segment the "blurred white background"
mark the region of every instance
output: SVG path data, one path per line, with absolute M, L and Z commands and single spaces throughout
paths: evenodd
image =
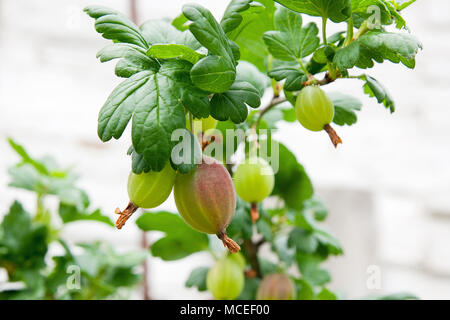
M 329 85 L 325 89 L 355 95 L 364 102 L 363 109 L 355 126 L 337 128 L 345 143 L 337 149 L 333 149 L 326 134 L 308 132 L 298 124 L 284 125 L 279 133 L 279 138 L 290 147 L 304 165 L 315 184 L 317 192 L 327 203 L 330 209 L 328 228 L 341 240 L 346 254 L 329 262 L 333 278 L 330 287 L 352 298 L 373 294 L 409 291 L 425 299 L 450 299 L 450 104 L 450 18 L 450 0 L 429 0 L 420 2 L 405 10 L 404 15 L 412 32 L 423 42 L 424 50 L 418 54 L 416 70 L 411 70 L 388 62 L 378 66 L 370 73 L 388 87 L 396 102 L 397 111 L 392 115 L 374 100 L 363 95 L 360 81 L 348 80 Z M 104 144 L 97 138 L 96 129 L 98 111 L 111 91 L 121 80 L 114 76 L 112 63 L 100 64 L 95 57 L 96 52 L 108 43 L 95 32 L 92 20 L 81 10 L 88 4 L 103 4 L 129 14 L 129 0 L 0 0 L 0 215 L 5 213 L 13 199 L 20 199 L 31 212 L 34 208 L 34 199 L 27 193 L 6 187 L 8 182 L 7 167 L 18 160 L 5 141 L 8 136 L 25 145 L 31 154 L 37 156 L 48 153 L 55 156 L 65 166 L 73 165 L 81 176 L 80 183 L 89 193 L 94 204 L 113 217 L 114 208 L 127 204 L 126 182 L 131 162 L 125 154 L 130 142 L 128 133 L 122 139 Z M 149 260 L 151 297 L 159 299 L 190 298 L 209 298 L 209 294 L 199 294 L 196 290 L 184 288 L 184 283 L 192 267 L 209 264 L 207 255 L 197 254 L 179 262 L 163 262 L 155 257 Z M 135 217 L 120 231 L 98 224 L 75 222 L 65 229 L 64 237 L 72 242 L 106 239 L 122 251 L 139 247 L 140 233 L 133 223 Z M 184 0 L 156 1 L 137 0 L 139 21 L 179 15 Z M 218 19 L 229 2 L 222 0 L 194 0 L 208 7 Z M 371 265 L 379 266 L 381 273 L 381 289 L 371 289 L 366 285 Z M 172 197 L 161 208 L 175 210 Z M 330 27 L 330 33 L 344 27 Z M 139 291 L 133 297 L 140 298 Z

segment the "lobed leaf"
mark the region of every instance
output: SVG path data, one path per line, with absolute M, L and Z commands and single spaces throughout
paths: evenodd
M 101 33 L 104 38 L 112 40 L 116 42 L 129 43 L 146 49 L 150 46 L 148 44 L 142 35 L 139 29 L 130 19 L 118 12 L 109 8 L 100 6 L 89 6 L 83 10 L 91 17 L 95 19 L 95 28 L 97 32 Z
M 333 103 L 335 111 L 335 116 L 334 114 L 333 122 L 337 124 L 342 126 L 346 124 L 349 125 L 356 123 L 357 119 L 356 111 L 361 110 L 362 104 L 359 100 L 351 96 L 346 95 L 339 92 L 330 92 L 328 95 Z
M 210 102 L 211 104 L 211 116 L 218 120 L 223 121 L 229 119 L 236 123 L 242 122 L 246 120 L 248 113 L 247 105 L 253 108 L 258 108 L 261 102 L 259 92 L 251 83 L 244 81 L 235 81 L 229 90 L 223 93 L 218 93 L 213 96 Z
M 344 21 L 348 19 L 351 13 L 351 0 L 274 0 L 287 8 L 300 13 L 304 13 L 313 16 L 318 16 L 326 19 L 328 18 L 337 23 Z

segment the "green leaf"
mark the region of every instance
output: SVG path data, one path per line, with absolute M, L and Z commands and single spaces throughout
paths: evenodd
M 311 54 L 319 47 L 320 41 L 318 34 L 318 28 L 314 23 L 310 23 L 303 27 L 302 26 L 302 21 L 301 14 L 292 11 L 283 7 L 279 7 L 275 13 L 275 24 L 279 31 L 269 31 L 265 33 L 263 38 L 270 52 L 275 58 L 286 61 L 294 60 L 303 58 Z
M 236 81 L 230 88 L 229 90 L 224 93 L 218 93 L 213 96 L 210 102 L 211 104 L 211 115 L 216 119 L 222 121 L 229 119 L 236 123 L 240 123 L 246 120 L 248 113 L 247 105 L 253 108 L 259 107 L 261 102 L 259 92 L 253 85 L 245 81 Z
M 418 300 L 419 298 L 415 295 L 411 293 L 407 292 L 398 292 L 400 293 L 388 294 L 390 295 L 376 296 L 370 296 L 365 299 L 374 300 Z
M 327 253 L 330 254 L 335 255 L 339 255 L 343 253 L 343 250 L 341 245 L 339 241 L 334 237 L 324 230 L 317 228 L 316 228 L 315 232 L 315 236 L 319 243 L 327 249 Z
M 265 240 L 270 242 L 273 238 L 272 230 L 268 222 L 267 222 L 263 219 L 258 219 L 258 221 L 256 223 L 256 227 L 259 233 L 262 234 Z
M 172 150 L 171 161 L 172 167 L 177 170 L 181 173 L 185 174 L 189 172 L 197 166 L 201 162 L 202 158 L 202 150 L 199 142 L 194 136 L 190 130 L 184 129 L 180 138 L 179 141 L 174 141 L 175 143 L 180 142 L 183 147 L 176 156 L 183 161 L 180 163 L 174 163 L 173 159 L 174 153 L 178 150 L 174 149 Z M 186 156 L 184 156 L 184 152 L 187 152 Z M 191 143 L 188 145 L 189 141 Z
M 298 288 L 297 293 L 297 300 L 313 300 L 315 296 L 314 291 L 312 287 L 308 282 L 303 279 L 298 279 L 300 280 L 296 280 L 297 288 Z
M 334 114 L 333 122 L 337 124 L 342 126 L 346 124 L 349 125 L 356 123 L 357 119 L 356 111 L 361 111 L 362 104 L 359 100 L 351 96 L 343 94 L 339 92 L 330 92 L 328 95 L 333 103 L 335 111 L 335 116 Z
M 142 35 L 138 27 L 129 19 L 117 11 L 101 6 L 89 6 L 83 10 L 91 17 L 95 19 L 95 28 L 97 32 L 101 33 L 104 38 L 112 40 L 115 42 L 130 43 L 146 49 L 149 47 L 148 44 Z
M 233 52 L 229 40 L 226 36 L 222 28 L 209 11 L 200 5 L 191 4 L 183 5 L 183 14 L 192 22 L 189 27 L 190 30 L 195 37 L 204 47 L 208 49 L 210 55 L 199 60 L 193 67 L 191 71 L 191 79 L 196 86 L 203 90 L 213 92 L 224 92 L 228 90 L 234 82 L 236 75 L 236 67 Z
M 363 88 L 365 93 L 371 97 L 375 97 L 377 99 L 378 103 L 382 103 L 386 108 L 390 109 L 391 113 L 395 111 L 395 104 L 385 87 L 375 79 L 367 75 L 364 75 L 359 78 L 365 81 Z
M 34 169 L 40 173 L 45 175 L 49 175 L 49 170 L 45 165 L 45 164 L 37 160 L 32 158 L 27 152 L 23 146 L 17 143 L 13 140 L 10 138 L 8 138 L 8 141 L 13 150 L 22 158 L 22 162 L 23 164 L 27 163 L 32 165 Z
M 237 67 L 237 72 L 236 81 L 245 81 L 251 84 L 259 91 L 259 95 L 262 97 L 265 91 L 270 85 L 270 79 L 263 73 L 258 70 L 256 66 L 246 61 L 240 61 Z
M 184 45 L 190 48 L 195 51 L 201 49 L 201 45 L 190 32 L 183 32 L 179 30 L 175 27 L 168 21 L 164 19 L 159 20 L 149 20 L 143 23 L 140 28 L 143 36 L 146 40 L 149 45 L 159 44 L 157 45 L 166 44 L 175 44 Z
M 227 7 L 221 20 L 220 24 L 225 33 L 228 33 L 236 29 L 241 23 L 243 19 L 241 12 L 242 12 L 250 8 L 250 3 L 251 5 L 252 0 L 232 0 Z
M 151 171 L 151 167 L 145 160 L 144 156 L 140 154 L 138 154 L 131 145 L 127 153 L 129 155 L 131 155 L 132 161 L 132 172 L 136 174 L 139 174 L 144 172 L 146 173 L 150 171 Z
M 268 75 L 278 81 L 286 80 L 284 84 L 284 89 L 288 91 L 297 91 L 303 89 L 303 82 L 307 80 L 308 77 L 301 71 L 300 66 L 297 62 L 279 62 L 275 61 L 273 69 L 269 71 Z
M 317 299 L 320 300 L 338 300 L 338 297 L 332 292 L 326 288 L 324 286 L 317 296 Z
M 61 170 L 55 160 L 48 156 L 38 160 L 34 159 L 27 155 L 28 160 L 20 162 L 16 165 L 9 168 L 8 172 L 11 178 L 9 186 L 28 190 L 36 193 L 39 195 L 54 195 L 58 197 L 60 201 L 73 204 L 77 206 L 81 210 L 87 206 L 89 200 L 85 192 L 75 185 L 77 177 L 69 172 Z M 43 170 L 44 166 L 47 169 Z
M 314 216 L 315 220 L 320 221 L 321 221 L 325 220 L 328 215 L 328 210 L 326 206 L 323 203 L 317 196 L 313 196 L 313 197 L 305 201 L 303 210 L 304 214 L 307 214 L 311 216 Z
M 290 247 L 294 247 L 299 251 L 305 253 L 314 253 L 317 248 L 319 243 L 313 232 L 304 230 L 299 228 L 295 228 L 290 232 L 288 240 L 288 244 Z
M 147 56 L 145 49 L 135 45 L 126 43 L 115 43 L 105 47 L 97 53 L 97 58 L 99 58 L 101 62 L 106 62 L 115 59 L 122 59 L 116 64 L 115 73 L 118 76 L 127 78 L 136 73 L 146 70 L 156 70 L 160 65 L 153 59 Z
M 237 196 L 237 201 L 236 210 L 232 220 L 230 224 L 227 229 L 227 233 L 230 238 L 234 238 L 241 237 L 245 239 L 251 239 L 253 232 L 253 224 L 251 220 L 250 213 L 250 209 L 249 204 L 245 202 Z
M 210 269 L 209 267 L 198 267 L 194 269 L 193 269 L 190 274 L 185 284 L 185 286 L 189 288 L 194 287 L 195 287 L 200 291 L 207 291 L 206 282 L 207 275 Z
M 375 6 L 379 9 L 380 17 L 380 22 L 384 25 L 392 23 L 391 14 L 386 4 L 386 0 L 352 0 L 352 13 L 364 20 L 368 19 L 375 13 L 371 10 L 371 6 Z
M 199 88 L 206 91 L 221 93 L 227 91 L 231 87 L 235 80 L 236 76 L 235 66 L 226 58 L 215 55 L 210 55 L 199 60 L 194 66 L 191 71 L 191 78 L 194 84 Z
M 256 297 L 256 293 L 259 286 L 261 280 L 257 278 L 249 278 L 245 277 L 245 280 L 244 287 L 239 296 L 236 300 L 254 300 Z
M 143 155 L 148 165 L 155 171 L 160 171 L 169 159 L 173 144 L 171 137 L 173 130 L 180 128 L 185 128 L 185 120 L 184 106 L 196 116 L 203 117 L 209 113 L 208 109 L 199 111 L 198 106 L 210 107 L 205 101 L 207 94 L 195 88 L 190 81 L 189 74 L 191 64 L 181 60 L 171 60 L 164 62 L 157 73 L 152 71 L 142 71 L 130 77 L 115 88 L 100 111 L 98 127 L 98 134 L 102 141 L 107 141 L 114 137 L 118 140 L 133 115 L 132 134 L 133 147 L 137 153 Z
M 335 54 L 333 60 L 334 64 L 341 70 L 354 68 L 353 67 L 357 64 L 358 61 L 360 52 L 359 51 L 359 42 L 355 41 L 352 41 L 348 46 L 338 49 Z
M 174 26 L 177 30 L 182 31 L 188 30 L 189 28 L 190 27 L 185 24 L 189 21 L 188 20 L 184 15 L 182 12 L 179 16 L 172 20 L 172 26 Z
M 181 259 L 191 254 L 204 250 L 208 248 L 209 242 L 207 235 L 199 232 L 189 227 L 178 215 L 164 211 L 158 212 L 146 212 L 137 219 L 136 223 L 139 228 L 145 231 L 160 231 L 165 233 L 165 236 L 161 238 L 152 244 L 151 249 L 152 255 L 153 255 L 167 261 Z
M 174 58 L 185 60 L 193 64 L 194 64 L 200 59 L 205 55 L 203 55 L 198 53 L 192 49 L 184 45 L 174 44 L 160 44 L 162 45 L 153 44 L 147 52 L 150 57 L 158 59 L 176 59 Z
M 237 28 L 227 34 L 229 38 L 235 41 L 239 47 L 241 59 L 249 62 L 255 65 L 260 71 L 265 72 L 266 70 L 266 60 L 268 56 L 268 51 L 262 38 L 265 31 L 274 30 L 273 18 L 275 10 L 275 6 L 273 0 L 259 0 L 251 3 L 250 8 L 245 11 L 240 13 L 243 18 L 242 21 Z
M 338 23 L 346 20 L 349 18 L 351 11 L 351 5 L 350 0 L 277 0 L 275 1 L 290 9 L 294 11 L 307 14 L 313 16 L 317 16 L 330 19 L 334 22 Z
M 284 200 L 286 206 L 293 209 L 301 210 L 304 201 L 312 196 L 313 192 L 313 187 L 311 182 L 302 165 L 297 160 L 295 156 L 287 147 L 280 143 L 272 140 L 273 145 L 278 144 L 279 156 L 279 162 L 280 164 L 278 170 L 275 174 L 275 186 L 272 194 L 277 195 Z M 271 150 L 263 150 L 262 154 L 267 154 L 270 158 Z M 267 146 L 272 148 L 271 143 L 267 143 Z
M 66 223 L 77 221 L 85 220 L 96 221 L 104 223 L 111 226 L 114 226 L 114 224 L 109 217 L 106 216 L 101 213 L 100 208 L 90 213 L 84 211 L 80 212 L 76 206 L 64 203 L 60 203 L 58 212 L 63 222 Z
M 374 65 L 373 59 L 380 64 L 386 59 L 394 63 L 398 63 L 400 62 L 409 68 L 414 68 L 415 64 L 415 57 L 422 45 L 413 35 L 405 33 L 395 33 L 376 31 L 370 31 L 370 32 L 360 37 L 357 41 L 359 42 L 360 50 L 359 58 L 356 64 L 359 68 L 372 68 Z
M 300 272 L 304 280 L 305 280 L 312 285 L 320 286 L 330 281 L 331 279 L 330 274 L 324 269 L 320 268 L 320 263 L 323 262 L 324 258 L 318 255 L 304 254 L 298 252 L 296 256 L 297 260 L 297 264 Z
M 0 226 L 0 267 L 5 268 L 12 275 L 17 270 L 25 271 L 28 270 L 36 270 L 45 267 L 45 257 L 48 248 L 47 243 L 47 238 L 48 232 L 46 226 L 41 224 L 33 224 L 29 213 L 25 211 L 21 204 L 16 201 L 11 206 L 8 214 L 5 215 Z M 9 280 L 14 281 L 26 280 L 21 277 Z

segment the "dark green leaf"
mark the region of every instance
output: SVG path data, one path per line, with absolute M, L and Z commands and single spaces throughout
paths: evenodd
M 250 8 L 250 4 L 253 0 L 232 0 L 227 7 L 221 20 L 220 24 L 225 33 L 229 33 L 238 27 L 241 23 L 243 19 L 241 12 L 242 12 Z
M 301 14 L 292 11 L 283 7 L 281 7 L 276 10 L 275 17 L 275 24 L 279 31 L 269 31 L 265 33 L 263 38 L 270 52 L 275 58 L 286 61 L 289 61 L 303 58 L 311 54 L 319 47 L 320 41 L 317 35 L 318 33 L 318 28 L 314 23 L 310 23 L 303 27 L 302 26 L 302 21 Z
M 138 27 L 129 19 L 117 11 L 101 6 L 89 6 L 83 10 L 91 17 L 95 19 L 95 28 L 97 32 L 101 33 L 104 38 L 112 40 L 116 42 L 128 43 L 133 44 L 146 49 L 148 48 L 148 44 L 142 35 Z
M 253 108 L 258 108 L 261 102 L 259 92 L 253 85 L 245 81 L 236 81 L 227 92 L 219 94 L 215 94 L 211 100 L 211 115 L 216 119 L 222 121 L 229 119 L 236 123 L 244 122 L 247 117 L 248 113 L 247 105 Z
M 286 79 L 284 86 L 284 89 L 288 91 L 297 91 L 303 89 L 303 82 L 307 80 L 307 77 L 302 70 L 301 72 L 300 65 L 296 62 L 279 62 L 275 64 L 273 69 L 269 71 L 268 75 L 278 81 Z
M 350 0 L 275 0 L 279 3 L 288 8 L 297 12 L 304 13 L 313 16 L 317 16 L 330 19 L 334 22 L 341 22 L 347 20 L 350 15 L 351 11 L 351 7 Z
M 336 50 L 336 52 L 333 59 L 334 64 L 341 70 L 346 69 L 350 69 L 354 67 L 356 65 L 359 58 L 359 42 L 355 41 L 353 41 L 347 46 L 340 49 Z
M 386 108 L 390 109 L 391 113 L 395 111 L 395 104 L 385 87 L 375 79 L 369 76 L 365 75 L 360 78 L 365 81 L 363 88 L 365 93 L 371 97 L 375 97 L 377 99 L 378 103 L 382 103 Z
M 99 58 L 101 62 L 106 62 L 115 59 L 121 59 L 116 66 L 115 72 L 117 76 L 127 78 L 136 73 L 146 70 L 156 70 L 160 65 L 153 59 L 147 56 L 145 49 L 135 45 L 126 43 L 115 43 L 105 47 L 97 53 L 97 58 Z
M 208 106 L 205 102 L 206 94 L 194 88 L 189 78 L 190 63 L 180 60 L 178 61 L 173 60 L 164 62 L 158 72 L 148 71 L 139 72 L 120 84 L 111 94 L 100 111 L 98 129 L 99 137 L 104 141 L 108 141 L 113 137 L 117 139 L 121 136 L 130 119 L 133 115 L 132 135 L 133 145 L 136 152 L 144 156 L 145 160 L 152 170 L 160 171 L 168 161 L 173 144 L 171 137 L 173 130 L 180 128 L 185 128 L 185 118 L 184 107 L 191 111 L 198 111 L 199 106 Z M 203 110 L 193 115 L 205 116 Z
M 183 5 L 183 14 L 192 22 L 189 27 L 190 30 L 195 37 L 204 47 L 208 49 L 211 55 L 203 58 L 196 63 L 191 71 L 191 78 L 195 85 L 203 90 L 213 92 L 224 92 L 228 90 L 234 82 L 236 75 L 236 67 L 233 52 L 229 40 L 226 36 L 222 28 L 209 11 L 200 5 L 191 4 Z
M 360 48 L 359 58 L 356 64 L 359 68 L 370 68 L 374 66 L 374 61 L 381 63 L 386 59 L 394 63 L 401 63 L 410 68 L 415 67 L 415 57 L 422 45 L 413 35 L 405 33 L 395 33 L 376 31 L 370 31 L 370 32 L 360 37 L 358 40 Z
M 11 206 L 8 214 L 4 216 L 2 223 L 0 225 L 0 266 L 4 268 L 11 274 L 17 269 L 24 271 L 29 270 L 36 270 L 44 267 L 45 263 L 44 259 L 47 251 L 47 238 L 48 234 L 47 227 L 41 224 L 33 224 L 29 213 L 25 211 L 20 203 L 15 201 Z M 24 279 L 21 277 L 17 279 L 9 279 L 12 281 L 19 281 Z

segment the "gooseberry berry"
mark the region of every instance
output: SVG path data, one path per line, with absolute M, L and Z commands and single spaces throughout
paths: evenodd
M 211 293 L 215 299 L 224 300 L 229 300 L 237 298 L 241 292 L 244 286 L 244 276 L 242 268 L 233 260 L 228 257 L 218 261 L 209 271 L 207 275 L 207 288 Z
M 174 186 L 174 196 L 176 205 L 179 212 L 183 219 L 193 228 L 199 231 L 210 234 L 216 234 L 226 247 L 232 252 L 236 252 L 240 250 L 239 245 L 226 236 L 226 229 L 231 221 L 235 211 L 236 205 L 236 199 L 234 186 L 229 173 L 221 163 L 213 158 L 203 155 L 202 162 L 187 174 L 177 173 Z
M 123 226 L 128 218 L 139 208 L 153 208 L 158 206 L 166 200 L 170 194 L 175 182 L 176 173 L 172 168 L 168 161 L 163 170 L 159 172 L 153 171 L 137 174 L 130 172 L 128 179 L 128 193 L 130 201 L 128 205 L 124 211 L 120 211 L 117 207 L 116 213 L 121 215 L 116 222 L 116 226 L 119 230 Z
M 331 126 L 330 123 L 332 122 L 334 115 L 334 107 L 332 102 L 323 90 L 318 85 L 311 85 L 303 88 L 300 92 L 296 100 L 295 109 L 297 120 L 307 129 L 313 131 L 318 131 L 325 130 L 329 135 L 332 142 L 335 147 L 342 141 Z
M 256 296 L 257 300 L 294 300 L 296 297 L 296 288 L 294 283 L 289 277 L 284 274 L 278 273 L 272 273 L 263 278 L 258 288 Z

